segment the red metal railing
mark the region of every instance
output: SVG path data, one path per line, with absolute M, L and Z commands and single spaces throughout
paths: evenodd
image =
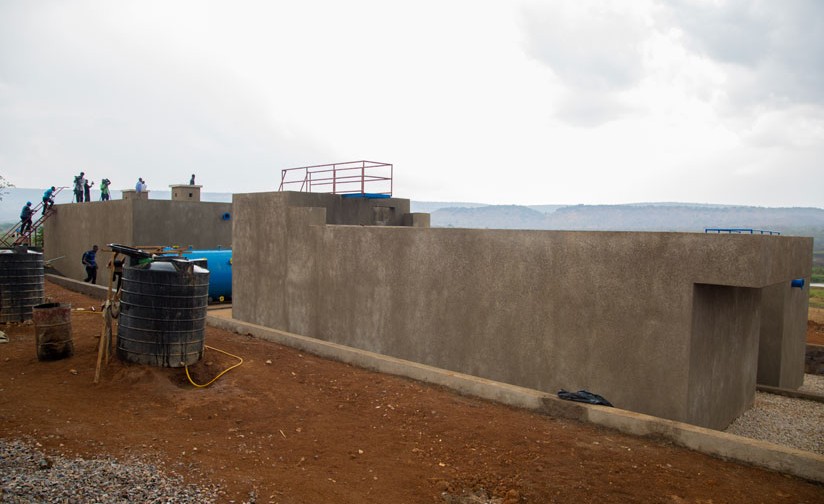
M 37 231 L 49 217 L 55 213 L 55 210 L 51 209 L 46 213 L 41 214 L 41 216 L 37 217 L 38 212 L 42 210 L 43 204 L 42 200 L 32 207 L 32 226 L 26 232 L 22 232 L 22 220 L 17 222 L 14 226 L 8 229 L 0 238 L 0 247 L 10 247 L 14 245 L 28 244 L 32 246 L 32 237 L 36 236 Z M 52 198 L 68 187 L 63 186 L 57 188 L 52 194 Z
M 282 170 L 279 191 L 318 192 L 370 196 L 392 196 L 393 184 L 393 164 L 362 160 L 358 161 L 299 167 Z

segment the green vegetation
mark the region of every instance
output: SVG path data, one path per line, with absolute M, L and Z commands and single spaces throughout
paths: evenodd
M 824 308 L 824 288 L 816 288 L 812 287 L 814 288 L 810 288 L 810 295 L 809 306 L 816 308 Z
M 811 278 L 811 283 L 824 283 L 824 266 L 813 266 Z
M 34 233 L 31 238 L 32 246 L 37 247 L 42 249 L 44 242 L 43 235 L 44 237 L 44 229 L 41 225 Z

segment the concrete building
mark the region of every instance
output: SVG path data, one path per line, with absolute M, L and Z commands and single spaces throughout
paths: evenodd
M 66 276 L 82 280 L 86 275 L 81 259 L 82 254 L 94 244 L 98 244 L 102 250 L 98 254 L 98 281 L 102 281 L 106 265 L 110 257 L 103 249 L 108 243 L 118 243 L 133 246 L 165 245 L 186 247 L 191 246 L 198 249 L 231 248 L 232 232 L 232 205 L 228 203 L 199 202 L 140 199 L 129 199 L 55 205 L 56 213 L 45 222 L 44 235 L 44 256 L 46 260 L 60 258 L 53 262 L 54 269 Z
M 45 260 L 63 257 L 53 263 L 57 271 L 76 280 L 85 277 L 80 255 L 93 244 L 170 245 L 233 249 L 233 315 L 236 319 L 446 369 L 543 391 L 586 389 L 607 397 L 616 407 L 713 428 L 724 428 L 753 403 L 756 382 L 792 389 L 803 382 L 804 344 L 812 258 L 812 238 L 678 233 L 570 232 L 459 229 L 430 229 L 428 214 L 409 213 L 409 200 L 348 198 L 335 195 L 285 192 L 234 195 L 233 204 L 190 201 L 186 192 L 179 201 L 136 199 L 61 205 L 45 225 Z M 101 251 L 98 261 L 102 274 L 109 257 Z M 791 288 L 791 279 L 806 279 L 804 288 Z
M 779 386 L 798 387 L 803 379 L 803 352 L 809 287 L 791 289 L 790 280 L 811 277 L 812 239 L 780 236 L 613 232 L 570 232 L 452 229 L 429 229 L 426 216 L 410 213 L 408 200 L 345 199 L 331 194 L 281 193 L 236 194 L 233 199 L 233 315 L 236 319 L 498 381 L 545 391 L 586 389 L 601 394 L 621 408 L 713 428 L 723 428 L 752 404 L 757 378 Z

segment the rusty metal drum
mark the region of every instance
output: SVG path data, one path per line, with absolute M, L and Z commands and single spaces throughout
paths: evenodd
M 45 303 L 32 307 L 32 316 L 35 329 L 37 348 L 37 358 L 42 361 L 57 360 L 72 356 L 74 352 L 71 323 L 71 305 L 67 303 Z

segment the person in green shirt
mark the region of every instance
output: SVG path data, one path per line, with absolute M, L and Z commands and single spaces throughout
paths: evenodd
M 107 201 L 110 199 L 109 188 L 111 181 L 107 178 L 103 178 L 100 184 L 101 196 L 101 201 Z

